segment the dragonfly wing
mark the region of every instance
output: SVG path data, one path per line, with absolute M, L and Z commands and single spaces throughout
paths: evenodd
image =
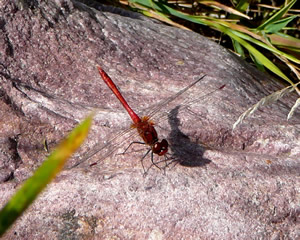
M 94 164 L 98 163 L 97 164 L 108 157 L 112 155 L 115 151 L 119 149 L 124 145 L 121 143 L 137 134 L 135 130 L 133 129 L 129 128 L 117 134 L 112 138 L 108 140 L 105 144 L 95 144 L 92 148 L 91 150 L 84 154 L 80 161 L 79 161 L 68 169 L 71 169 L 83 164 L 87 162 L 90 163 L 87 165 Z M 99 159 L 91 163 L 92 158 L 99 153 Z
M 195 98 L 187 98 L 181 103 L 176 106 L 177 107 L 181 110 L 179 111 L 181 111 L 190 107 L 194 104 L 211 96 L 218 91 L 221 91 L 219 90 L 223 89 L 224 85 L 219 88 L 213 90 L 199 97 Z M 148 116 L 152 119 L 153 119 L 156 124 L 160 122 L 164 121 L 168 118 L 172 116 L 170 116 L 171 113 L 170 108 L 169 110 L 163 111 L 148 111 L 152 113 L 153 114 Z M 171 101 L 164 101 L 164 103 L 165 105 L 171 103 Z M 172 97 L 171 100 L 173 101 L 175 98 Z M 177 94 L 175 94 L 177 98 L 179 95 Z M 182 90 L 185 90 L 186 92 L 187 88 L 186 88 Z M 183 94 L 181 90 L 180 92 L 182 93 L 180 95 Z M 190 87 L 189 85 L 189 87 L 188 90 Z
M 202 80 L 206 75 L 204 75 L 198 79 L 191 84 L 181 90 L 175 94 L 166 99 L 162 101 L 155 107 L 151 110 L 149 111 L 149 115 L 150 117 L 154 115 L 159 111 L 165 106 L 169 104 L 169 103 L 173 101 L 188 90 Z

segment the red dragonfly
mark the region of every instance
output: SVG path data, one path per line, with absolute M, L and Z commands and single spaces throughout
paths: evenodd
M 112 80 L 100 66 L 97 66 L 99 73 L 103 80 L 112 91 L 121 103 L 128 113 L 131 118 L 133 122 L 131 128 L 137 129 L 138 134 L 143 140 L 143 142 L 133 142 L 125 149 L 124 153 L 128 150 L 131 145 L 135 143 L 144 144 L 148 145 L 150 148 L 142 158 L 141 161 L 145 174 L 146 172 L 143 164 L 143 160 L 151 151 L 151 159 L 152 165 L 156 166 L 157 168 L 161 169 L 154 160 L 154 154 L 165 157 L 164 161 L 168 160 L 166 156 L 168 149 L 169 144 L 167 140 L 163 139 L 159 141 L 157 132 L 154 127 L 154 122 L 149 118 L 161 109 L 161 107 L 169 103 L 192 87 L 205 77 L 207 75 L 204 75 L 174 95 L 164 101 L 155 108 L 148 116 L 144 116 L 140 118 L 131 108 L 115 85 Z M 120 136 L 118 135 L 112 139 L 100 149 L 96 149 L 89 154 L 83 159 L 73 166 L 71 168 L 75 167 L 81 164 L 96 154 L 103 149 L 114 140 Z M 90 166 L 96 165 L 97 162 L 90 164 Z M 205 95 L 206 96 L 211 93 L 217 91 L 215 90 Z M 217 90 L 221 89 L 226 85 L 224 85 Z

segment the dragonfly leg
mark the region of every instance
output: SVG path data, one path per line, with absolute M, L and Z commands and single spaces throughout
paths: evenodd
M 151 159 L 152 165 L 156 166 L 157 168 L 161 170 L 161 168 L 157 165 L 158 164 L 154 162 L 154 155 L 152 150 L 151 155 Z M 158 163 L 159 163 L 159 162 L 158 161 Z M 151 166 L 150 165 L 150 167 L 151 167 Z
M 143 169 L 144 173 L 144 177 L 146 175 L 150 168 L 147 169 L 147 171 L 145 171 L 145 167 L 144 166 L 143 161 L 145 158 L 149 153 L 152 149 L 150 149 L 145 153 L 147 154 L 143 154 L 145 155 L 141 158 L 141 161 L 140 159 Z M 153 155 L 153 152 L 150 153 Z
M 154 165 L 160 169 L 163 169 L 164 170 L 164 174 L 166 174 L 166 168 L 168 168 L 171 164 L 175 162 L 175 163 L 174 167 L 178 162 L 175 160 L 177 159 L 171 156 L 169 156 L 171 155 L 167 153 L 165 156 L 164 154 L 164 159 L 161 160 L 155 163 L 153 162 L 152 166 L 153 165 Z M 165 164 L 165 166 L 161 168 L 157 166 L 159 165 L 158 164 L 162 163 L 163 161 Z M 168 156 L 166 155 L 170 155 Z
M 142 165 L 144 170 L 144 176 L 146 176 L 148 172 L 151 168 L 153 166 L 157 167 L 159 170 L 163 169 L 157 165 L 159 164 L 156 164 L 162 162 L 162 161 L 157 162 L 157 163 L 154 161 L 154 155 L 153 150 L 152 152 L 151 150 L 153 149 L 149 149 L 146 154 L 145 154 L 141 160 L 142 161 Z M 144 158 L 148 155 L 150 151 L 151 151 L 151 156 L 151 160 L 152 164 L 148 167 L 146 171 L 145 170 L 143 163 Z
M 120 155 L 125 154 L 130 147 L 134 144 L 141 144 L 145 145 L 145 143 L 144 142 L 140 142 L 134 141 L 135 142 L 131 142 L 128 146 L 124 151 L 125 152 L 123 152 L 117 155 Z
M 171 166 L 171 169 L 176 166 L 179 162 L 178 159 L 175 158 L 171 156 L 172 157 L 169 157 L 165 155 L 165 160 L 164 160 L 166 164 L 165 163 L 165 168 L 166 168 L 173 164 L 173 166 Z

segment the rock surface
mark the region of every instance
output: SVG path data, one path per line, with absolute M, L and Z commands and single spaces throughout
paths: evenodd
M 5 235 L 5 239 L 238 239 L 300 239 L 300 180 L 300 146 L 299 113 L 288 123 L 286 117 L 293 102 L 293 97 L 285 98 L 272 106 L 264 107 L 232 132 L 232 126 L 242 112 L 265 96 L 283 87 L 215 43 L 195 33 L 163 25 L 135 14 L 111 13 L 104 7 L 96 9 L 75 1 L 64 0 L 50 1 L 14 1 L 2 0 L 0 4 L 0 106 L 1 121 L 0 130 L 0 155 L 1 205 L 3 206 L 16 189 L 48 155 L 43 146 L 45 139 L 51 149 L 81 120 L 93 109 L 98 109 L 91 134 L 79 153 L 70 160 L 69 167 L 80 161 L 89 149 L 96 149 L 115 134 L 130 125 L 130 120 L 118 102 L 101 80 L 95 67 L 98 63 L 112 78 L 122 91 L 133 108 L 140 112 L 170 96 L 204 74 L 205 78 L 182 96 L 160 110 L 172 114 L 152 117 L 159 126 L 157 130 L 161 136 L 167 138 L 171 145 L 170 154 L 182 163 L 167 169 L 166 174 L 152 167 L 145 177 L 139 160 L 143 152 L 133 152 L 123 155 L 116 155 L 113 151 L 116 144 L 122 151 L 133 139 L 125 135 L 107 147 L 107 152 L 101 151 L 90 160 L 74 168 L 64 170 Z M 226 87 L 207 97 L 202 97 L 207 93 L 224 85 Z M 92 168 L 86 165 L 96 160 L 102 160 Z M 146 159 L 145 164 L 149 166 L 150 159 Z

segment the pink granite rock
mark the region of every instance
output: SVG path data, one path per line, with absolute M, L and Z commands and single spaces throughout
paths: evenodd
M 168 168 L 165 175 L 156 168 L 151 168 L 145 177 L 139 160 L 143 152 L 132 152 L 122 156 L 113 153 L 105 159 L 106 151 L 101 151 L 88 161 L 78 167 L 64 170 L 5 235 L 5 239 L 238 239 L 300 239 L 300 215 L 299 113 L 288 123 L 286 117 L 293 103 L 293 97 L 285 98 L 273 105 L 263 108 L 232 132 L 232 126 L 242 112 L 265 96 L 283 87 L 236 56 L 213 42 L 195 33 L 163 25 L 134 13 L 107 11 L 111 8 L 100 6 L 89 7 L 74 0 L 38 1 L 14 1 L 2 0 L 0 4 L 0 106 L 1 121 L 0 130 L 0 164 L 1 195 L 0 202 L 2 207 L 19 185 L 27 179 L 48 154 L 44 149 L 43 141 L 47 140 L 50 150 L 93 109 L 98 109 L 91 134 L 85 145 L 69 162 L 69 167 L 81 160 L 87 151 L 97 148 L 117 133 L 131 126 L 130 118 L 99 76 L 96 67 L 97 63 L 111 76 L 134 109 L 139 113 L 167 98 L 203 75 L 207 75 L 201 82 L 160 111 L 172 113 L 163 117 L 154 116 L 160 137 L 170 141 L 170 154 L 183 163 Z M 130 142 L 139 139 L 133 137 L 125 141 L 125 135 L 118 143 L 121 153 Z M 200 97 L 224 84 L 225 88 L 205 98 Z M 103 159 L 94 167 L 87 167 L 88 163 Z M 184 105 L 188 99 L 194 99 L 194 104 L 189 107 Z M 144 163 L 149 166 L 150 159 L 146 158 Z

